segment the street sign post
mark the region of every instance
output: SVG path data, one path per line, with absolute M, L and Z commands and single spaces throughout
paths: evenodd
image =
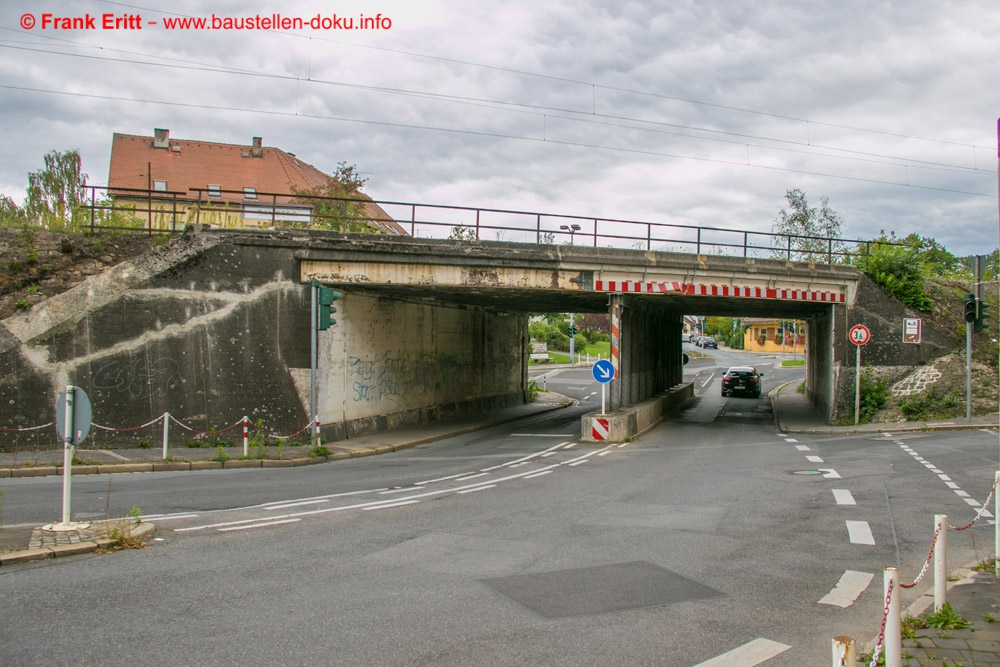
M 859 324 L 852 327 L 849 331 L 849 340 L 856 345 L 856 372 L 855 395 L 855 425 L 859 425 L 860 411 L 860 390 L 861 356 L 861 347 L 869 342 L 871 338 L 870 330 L 864 325 Z
M 60 531 L 77 530 L 86 527 L 90 524 L 83 523 L 75 524 L 71 522 L 71 494 L 72 464 L 76 446 L 85 440 L 89 432 L 92 419 L 92 407 L 88 396 L 82 388 L 69 385 L 57 400 L 55 420 L 58 432 L 64 443 L 63 491 L 62 500 L 62 522 L 46 526 L 49 530 Z
M 922 318 L 903 318 L 902 337 L 902 343 L 920 344 L 922 341 Z
M 601 384 L 602 392 L 602 408 L 601 415 L 605 414 L 606 399 L 605 395 L 606 393 L 605 386 L 614 378 L 615 372 L 614 366 L 610 360 L 601 359 L 596 362 L 592 369 L 592 373 L 595 380 Z

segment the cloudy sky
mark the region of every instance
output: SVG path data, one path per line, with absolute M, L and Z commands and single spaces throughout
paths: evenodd
M 169 0 L 102 1 L 4 0 L 0 9 L 0 192 L 22 200 L 28 172 L 39 169 L 48 150 L 80 149 L 91 184 L 106 184 L 113 132 L 152 136 L 153 128 L 169 128 L 172 137 L 248 145 L 253 135 L 331 173 L 340 161 L 356 165 L 368 181 L 365 191 L 378 199 L 769 231 L 790 188 L 800 188 L 817 207 L 822 196 L 843 217 L 845 238 L 870 238 L 882 230 L 933 237 L 957 254 L 986 252 L 998 246 L 997 119 L 1000 114 L 1000 5 L 993 0 L 879 2 L 787 0 L 671 0 L 636 2 L 613 0 L 411 0 L 365 1 Z M 224 30 L 167 29 L 167 21 L 185 17 L 233 19 L 277 14 L 305 19 L 377 19 L 378 29 Z M 94 19 L 94 30 L 55 30 L 45 16 Z M 101 27 L 104 14 L 122 18 L 119 29 Z

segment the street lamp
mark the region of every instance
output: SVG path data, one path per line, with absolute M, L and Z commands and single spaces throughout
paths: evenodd
M 578 224 L 572 224 L 568 225 L 561 225 L 559 229 L 570 232 L 571 238 L 571 245 L 573 245 L 573 236 L 575 232 L 580 230 L 581 226 Z

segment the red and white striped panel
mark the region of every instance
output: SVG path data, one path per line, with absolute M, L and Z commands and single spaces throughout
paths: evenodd
M 623 281 L 607 281 L 599 280 L 595 282 L 595 291 L 600 291 L 630 293 L 663 293 L 677 291 L 682 291 L 683 285 L 679 282 L 661 282 L 657 283 L 649 282 Z
M 595 281 L 595 291 L 642 293 L 653 293 L 680 292 L 686 295 L 735 297 L 835 303 L 846 303 L 846 294 L 824 291 L 778 289 L 758 287 L 706 284 L 656 283 L 647 283 L 627 281 Z
M 609 434 L 609 419 L 603 418 L 592 418 L 592 438 L 595 440 L 602 441 L 607 439 Z

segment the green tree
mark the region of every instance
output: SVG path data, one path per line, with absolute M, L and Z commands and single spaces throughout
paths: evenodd
M 927 267 L 919 244 L 907 243 L 900 243 L 892 233 L 887 238 L 883 232 L 880 237 L 866 244 L 865 248 L 851 259 L 851 263 L 890 294 L 903 303 L 917 310 L 930 311 L 933 307 L 933 302 L 927 295 L 924 288 L 924 281 L 927 274 Z
M 807 261 L 828 261 L 829 252 L 837 253 L 843 251 L 847 246 L 841 241 L 832 240 L 841 236 L 842 220 L 838 213 L 829 208 L 827 198 L 822 196 L 820 209 L 810 208 L 806 196 L 801 189 L 788 189 L 785 196 L 789 209 L 782 209 L 772 224 L 773 242 L 775 247 L 772 251 L 772 257 L 795 259 Z M 838 258 L 835 254 L 831 261 L 837 262 Z
M 368 180 L 361 177 L 355 165 L 349 165 L 345 162 L 340 162 L 333 175 L 329 176 L 325 184 L 308 189 L 293 191 L 297 195 L 296 202 L 312 206 L 313 227 L 344 232 L 375 233 L 382 233 L 383 229 L 370 218 L 366 204 L 369 198 L 360 191 Z
M 86 183 L 88 176 L 81 172 L 82 162 L 78 149 L 73 149 L 60 153 L 52 150 L 43 157 L 45 168 L 28 174 L 28 182 L 24 210 L 29 223 L 55 230 L 69 229 L 74 227 L 82 213 L 81 206 L 86 200 Z
M 12 227 L 23 226 L 26 222 L 26 215 L 24 209 L 20 208 L 13 200 L 5 195 L 0 194 L 0 226 Z

